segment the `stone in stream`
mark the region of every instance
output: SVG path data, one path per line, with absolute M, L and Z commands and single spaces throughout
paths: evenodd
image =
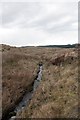
M 14 116 L 16 116 L 16 112 L 14 111 L 12 112 L 11 113 L 10 111 L 9 116 L 11 116 L 11 118 Z
M 10 120 L 14 120 L 12 119 L 16 118 L 16 116 L 12 116 Z

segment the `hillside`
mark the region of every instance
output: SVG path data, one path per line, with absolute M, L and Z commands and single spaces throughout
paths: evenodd
M 2 74 L 2 80 L 3 96 L 3 100 L 2 104 L 3 110 L 3 116 L 4 116 L 12 109 L 16 106 L 16 105 L 21 99 L 25 92 L 26 91 L 30 91 L 32 88 L 33 83 L 37 74 L 39 62 L 43 64 L 42 80 L 39 86 L 35 92 L 34 91 L 33 97 L 30 102 L 28 107 L 27 105 L 22 111 L 21 111 L 17 113 L 17 117 L 22 118 L 71 118 L 78 117 L 78 53 L 77 48 L 51 48 L 45 47 L 47 48 L 39 47 L 24 47 L 20 48 L 3 45 L 2 48 L 2 59 L 3 57 L 2 66 L 3 67 Z
M 59 48 L 78 48 L 76 47 L 80 46 L 80 44 L 74 44 L 70 45 L 72 44 L 68 44 L 66 45 L 48 45 L 38 46 L 41 47 L 46 47 Z

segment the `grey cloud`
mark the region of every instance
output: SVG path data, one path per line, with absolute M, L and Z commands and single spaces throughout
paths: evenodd
M 38 18 L 36 21 L 35 16 L 32 21 L 32 22 L 29 23 L 31 24 L 27 23 L 29 24 L 26 23 L 25 25 L 25 22 L 23 27 L 32 27 L 37 29 L 41 29 L 46 31 L 50 33 L 51 32 L 52 34 L 53 31 L 57 32 L 60 31 L 58 32 L 63 31 L 70 30 L 74 30 L 73 26 L 72 28 L 72 23 L 78 22 L 77 21 L 77 17 L 75 17 L 77 13 L 76 7 L 77 9 L 77 4 L 75 3 L 76 4 L 72 3 L 74 4 L 67 3 L 69 4 L 63 4 L 63 5 L 61 4 L 62 6 L 59 8 L 58 9 L 60 9 L 60 11 L 58 10 L 58 12 L 55 11 L 55 14 L 53 10 L 53 13 L 49 14 L 46 15 L 46 17 L 44 13 L 47 11 L 40 12 L 40 15 L 36 17 Z M 66 21 L 66 16 L 69 16 L 70 18 L 70 20 Z M 65 22 L 64 21 L 60 23 L 58 22 L 61 21 L 62 18 L 63 20 L 64 18 Z M 52 23 L 54 24 L 50 27 L 49 24 Z M 44 6 L 45 8 L 45 3 Z M 54 8 L 54 3 L 53 6 Z M 64 9 L 63 6 L 64 5 Z M 50 31 L 52 30 L 52 32 Z M 57 4 L 56 5 L 57 7 Z
M 0 27 L 2 24 L 2 3 L 0 3 Z
M 73 9 L 72 9 L 72 4 L 69 3 L 69 5 L 68 4 L 66 5 L 66 9 L 63 9 L 63 8 L 60 9 L 61 12 L 58 11 L 59 13 L 56 13 L 56 11 L 55 11 L 55 14 L 51 14 L 51 15 L 46 16 L 45 18 L 42 18 L 42 20 L 35 21 L 35 23 L 33 23 L 35 27 L 36 26 L 36 27 L 40 27 L 41 29 L 44 29 L 45 31 L 51 32 L 52 29 L 52 32 L 55 31 L 57 32 L 59 31 L 60 32 L 60 29 L 61 31 L 65 31 L 65 30 L 73 30 L 73 27 L 71 27 L 72 23 L 77 22 L 77 17 L 75 18 L 75 14 L 77 14 L 77 10 L 76 13 L 74 13 L 75 12 L 75 9 L 74 9 L 75 7 L 73 7 Z M 70 16 L 71 18 L 70 20 L 66 21 L 66 16 Z M 63 18 L 65 20 L 65 22 L 59 23 L 59 21 Z M 51 28 L 47 25 L 52 22 L 54 24 L 51 26 Z M 67 8 L 69 9 L 67 10 Z M 63 12 L 63 10 L 65 11 Z M 54 25 L 55 22 L 55 25 Z M 73 5 L 74 6 L 74 4 Z M 75 5 L 76 6 L 76 4 Z M 77 8 L 77 7 L 76 7 Z
M 57 32 L 69 30 L 73 30 L 73 28 L 71 26 L 72 23 L 77 22 L 77 18 L 75 18 L 75 16 L 77 13 L 76 9 L 77 7 L 77 3 L 45 3 L 47 4 L 43 3 L 28 3 L 30 2 L 24 3 L 19 3 L 13 2 L 15 3 L 3 3 L 3 11 L 2 18 L 3 26 L 10 27 L 15 27 L 13 26 L 17 27 L 15 26 L 22 28 L 34 28 L 38 30 L 44 30 L 46 33 L 46 31 L 50 33 L 55 32 L 53 31 Z M 49 7 L 53 7 L 58 6 L 56 10 L 52 9 L 54 11 L 49 11 L 51 12 L 47 13 L 47 8 L 49 9 L 47 5 L 49 5 Z M 71 18 L 70 20 L 66 21 L 66 16 L 70 16 Z M 64 19 L 65 21 L 64 23 L 64 21 L 60 23 L 61 19 Z M 53 23 L 52 26 L 49 26 L 50 23 Z
M 37 7 L 39 7 L 37 3 L 37 6 L 36 3 L 19 3 L 13 2 L 15 3 L 3 3 L 3 12 L 2 17 L 3 25 L 6 26 L 4 25 L 8 26 L 9 24 L 14 25 L 10 27 L 13 27 L 17 22 L 17 26 L 18 24 L 22 25 L 23 23 L 23 26 L 25 22 L 25 25 L 28 21 L 29 20 L 33 18 L 35 15 L 36 17 L 36 15 L 38 11 L 36 10 L 40 9 Z
M 0 27 L 2 24 L 2 29 L 0 29 L 0 33 L 2 37 L 0 39 L 3 39 L 3 42 L 9 44 L 7 43 L 14 45 L 24 45 L 33 44 L 37 45 L 42 44 L 52 44 L 59 43 L 63 44 L 64 39 L 69 40 L 65 43 L 70 43 L 74 42 L 74 39 L 76 42 L 77 36 L 77 25 L 76 25 L 78 17 L 77 14 L 77 3 L 74 2 L 70 3 L 56 3 L 52 2 L 52 3 L 32 2 L 21 2 L 23 3 L 17 2 L 12 2 L 14 3 L 8 2 L 9 3 L 3 2 L 0 7 L 0 9 L 3 11 L 0 13 L 0 17 L 2 17 L 2 23 L 0 23 Z M 3 32 L 3 36 L 2 34 Z M 7 28 L 9 29 L 6 29 Z M 19 29 L 16 29 L 17 28 Z M 58 42 L 55 42 L 56 41 Z
M 2 2 L 44 2 L 42 3 L 47 2 L 49 3 L 50 2 L 59 2 L 58 0 L 0 0 Z M 78 2 L 80 0 L 60 0 L 60 2 L 74 2 Z

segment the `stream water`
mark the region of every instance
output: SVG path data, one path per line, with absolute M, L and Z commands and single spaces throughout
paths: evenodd
M 43 67 L 41 63 L 39 66 L 39 71 L 37 75 L 37 77 L 34 82 L 32 91 L 29 92 L 25 94 L 22 100 L 16 107 L 13 112 L 9 113 L 9 115 L 8 120 L 13 120 L 13 118 L 16 118 L 16 114 L 20 111 L 26 106 L 28 106 L 29 103 L 33 96 L 33 94 L 36 90 L 39 85 L 42 78 L 42 69 Z

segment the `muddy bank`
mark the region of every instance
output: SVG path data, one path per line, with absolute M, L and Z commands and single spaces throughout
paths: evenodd
M 13 116 L 11 114 L 14 114 L 11 112 L 13 112 L 15 108 L 19 103 L 22 99 L 23 97 L 26 93 L 27 92 L 31 91 L 32 89 L 32 88 L 34 81 L 23 91 L 23 92 L 21 96 L 15 101 L 15 104 L 13 104 L 5 110 L 2 114 L 2 120 L 8 120 L 9 119 L 8 115 L 9 117 L 9 112 L 10 114 L 10 116 Z
M 16 104 L 11 106 L 3 113 L 2 118 L 2 120 L 6 120 L 4 119 L 8 120 L 11 120 L 11 118 L 15 118 L 17 113 L 18 112 L 26 106 L 28 105 L 31 99 L 34 92 L 39 85 L 40 81 L 42 77 L 42 64 L 39 64 L 39 68 L 36 76 L 33 82 L 29 85 L 25 91 L 23 91 L 23 93 L 21 97 L 14 103 Z

